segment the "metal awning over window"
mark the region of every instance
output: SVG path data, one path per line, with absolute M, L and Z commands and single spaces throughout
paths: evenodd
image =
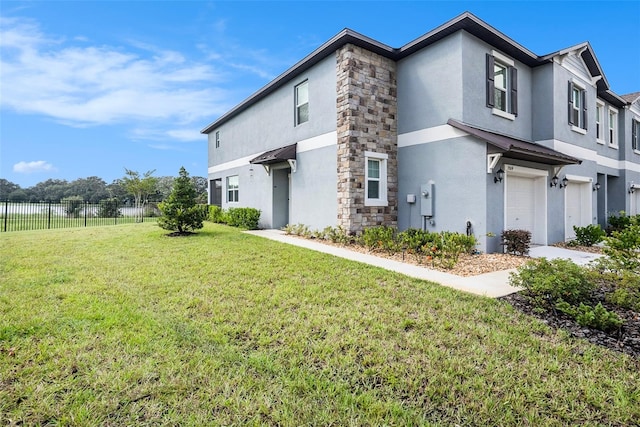
M 525 160 L 551 165 L 561 165 L 580 164 L 581 160 L 544 146 L 538 144 L 483 130 L 470 125 L 465 124 L 449 118 L 447 124 L 468 133 L 473 136 L 485 141 L 494 149 L 489 152 L 501 154 L 505 157 L 516 159 Z
M 297 143 L 272 150 L 266 152 L 249 161 L 252 164 L 258 164 L 264 166 L 269 174 L 271 164 L 272 165 L 278 163 L 288 162 L 293 172 L 296 172 L 296 155 Z

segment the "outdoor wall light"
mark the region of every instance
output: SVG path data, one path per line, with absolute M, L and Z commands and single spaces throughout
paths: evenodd
M 567 186 L 568 182 L 569 181 L 567 177 L 565 176 L 562 180 L 560 185 L 559 188 L 563 188 Z
M 501 167 L 496 173 L 496 175 L 494 178 L 494 183 L 502 182 L 504 177 L 505 172 L 504 172 Z
M 550 187 L 556 187 L 558 183 L 558 179 L 557 175 L 554 175 L 551 180 L 550 183 Z
M 632 184 L 629 189 L 629 191 L 628 189 L 629 194 L 634 194 L 635 190 L 635 188 L 633 184 Z
M 593 188 L 593 191 L 599 191 L 600 187 L 601 189 L 601 184 L 598 182 L 596 182 Z

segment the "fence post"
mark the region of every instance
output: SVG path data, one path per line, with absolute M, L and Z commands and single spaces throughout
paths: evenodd
M 9 199 L 5 200 L 5 208 L 4 225 L 4 232 L 7 232 L 8 211 L 8 200 Z
M 47 229 L 50 229 L 51 221 L 51 200 L 49 200 L 48 203 L 48 224 Z

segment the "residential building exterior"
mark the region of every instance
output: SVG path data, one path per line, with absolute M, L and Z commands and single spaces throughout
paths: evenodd
M 278 229 L 288 224 L 304 224 L 313 229 L 340 225 L 354 234 L 369 226 L 382 225 L 474 233 L 482 251 L 500 251 L 498 235 L 505 229 L 531 230 L 533 244 L 550 244 L 574 238 L 573 227 L 596 223 L 605 226 L 608 213 L 618 211 L 640 213 L 640 92 L 622 96 L 613 93 L 591 46 L 587 42 L 540 57 L 468 12 L 459 16 L 402 47 L 395 49 L 346 28 L 264 87 L 201 131 L 208 135 L 210 203 L 224 207 L 254 207 L 262 210 L 261 227 Z

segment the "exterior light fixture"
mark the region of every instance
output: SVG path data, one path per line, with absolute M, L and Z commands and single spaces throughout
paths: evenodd
M 596 182 L 593 188 L 593 191 L 599 191 L 600 187 L 601 189 L 601 184 L 598 182 Z
M 494 178 L 494 183 L 502 182 L 504 177 L 505 172 L 504 172 L 501 167 L 497 172 L 496 170 L 496 175 Z
M 562 180 L 560 186 L 558 187 L 562 188 L 566 187 L 568 183 L 569 179 L 565 176 Z
M 632 184 L 629 189 L 629 191 L 628 189 L 629 194 L 634 194 L 635 190 L 635 188 L 633 184 Z
M 558 183 L 558 179 L 557 175 L 554 175 L 551 180 L 550 183 L 550 187 L 556 187 Z

